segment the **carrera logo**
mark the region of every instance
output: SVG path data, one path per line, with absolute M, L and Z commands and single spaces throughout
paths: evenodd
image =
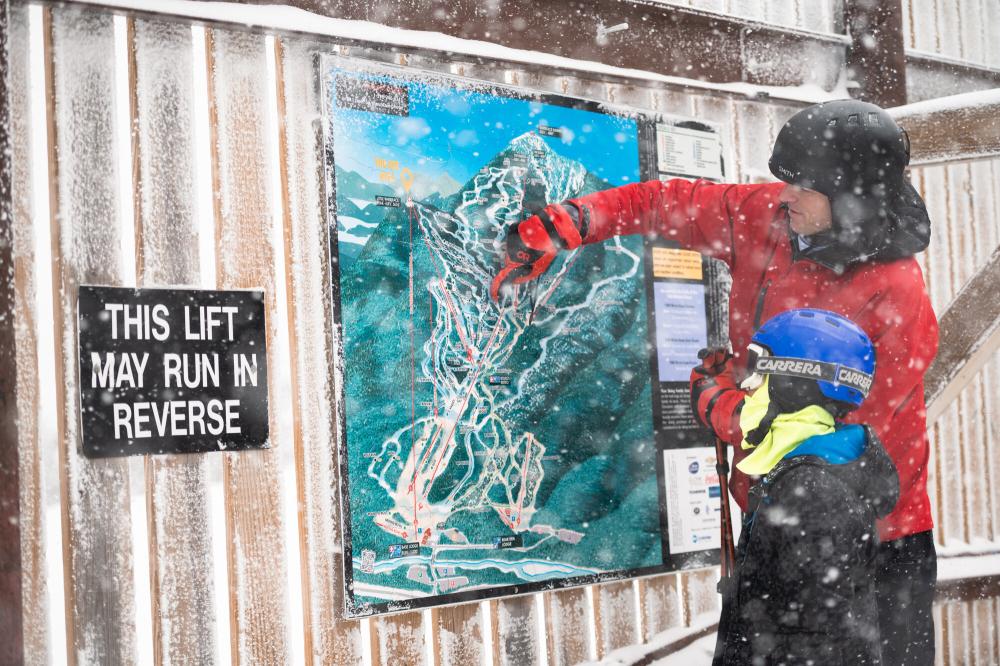
M 780 374 L 793 373 L 797 375 L 805 375 L 818 377 L 822 377 L 822 370 L 820 365 L 816 363 L 801 360 L 779 359 L 767 357 L 759 358 L 756 364 L 756 371 L 768 374 Z
M 872 382 L 872 377 L 864 373 L 848 368 L 839 368 L 837 375 L 837 382 L 849 385 L 860 389 L 866 393 L 870 390 Z

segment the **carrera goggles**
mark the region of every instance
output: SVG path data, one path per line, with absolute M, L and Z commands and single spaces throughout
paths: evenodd
M 840 385 L 855 389 L 867 398 L 873 382 L 873 375 L 844 365 L 822 361 L 794 358 L 772 356 L 766 348 L 752 342 L 748 347 L 748 368 L 751 374 L 739 384 L 741 389 L 749 391 L 755 390 L 763 384 L 765 375 L 779 375 L 828 382 L 836 386 Z

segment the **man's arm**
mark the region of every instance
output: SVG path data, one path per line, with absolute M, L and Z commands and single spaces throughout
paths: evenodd
M 542 211 L 511 227 L 506 244 L 506 261 L 490 290 L 495 300 L 502 288 L 538 278 L 549 266 L 559 251 L 575 249 L 581 245 L 601 242 L 618 235 L 651 234 L 677 242 L 680 246 L 724 261 L 732 268 L 737 256 L 764 242 L 774 218 L 778 192 L 783 184 L 746 185 L 716 184 L 702 180 L 692 182 L 680 178 L 665 182 L 654 180 L 610 189 L 545 207 Z
M 921 465 L 898 463 L 909 458 L 906 451 L 895 450 L 900 444 L 909 445 L 912 440 L 900 436 L 903 428 L 921 433 L 924 429 L 922 410 L 919 417 L 922 423 L 900 423 L 896 417 L 905 406 L 915 401 L 923 402 L 923 377 L 937 351 L 938 337 L 938 324 L 926 292 L 921 272 L 915 261 L 902 261 L 891 264 L 891 269 L 881 273 L 878 293 L 853 319 L 861 325 L 872 340 L 876 350 L 877 365 L 871 392 L 862 407 L 845 418 L 848 422 L 870 424 L 898 466 L 902 495 L 919 480 Z

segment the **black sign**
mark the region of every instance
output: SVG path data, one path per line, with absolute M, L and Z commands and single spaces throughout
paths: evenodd
M 268 442 L 267 364 L 263 291 L 222 291 L 120 288 L 80 286 L 78 296 L 79 354 L 83 454 L 91 458 L 158 453 L 180 453 L 267 448 Z
M 404 86 L 391 84 L 367 78 L 339 75 L 336 79 L 336 102 L 339 107 L 388 115 L 409 116 L 409 90 Z
M 523 547 L 523 540 L 521 534 L 514 534 L 512 535 L 506 535 L 498 536 L 493 538 L 493 545 L 494 549 L 499 549 L 518 548 Z

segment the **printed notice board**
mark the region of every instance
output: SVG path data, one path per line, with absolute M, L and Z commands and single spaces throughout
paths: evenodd
M 144 454 L 231 451 L 267 447 L 268 441 L 267 358 L 263 291 L 246 290 L 218 291 L 187 289 L 138 289 L 81 285 L 78 294 L 78 311 L 82 452 L 91 458 Z
M 707 444 L 706 436 L 688 412 L 678 417 L 663 417 L 663 394 L 680 386 L 680 368 L 691 369 L 707 333 L 705 276 L 700 258 L 638 236 L 624 236 L 561 254 L 537 284 L 520 289 L 517 303 L 496 304 L 488 297 L 508 228 L 547 204 L 657 177 L 657 123 L 662 120 L 585 102 L 345 58 L 322 59 L 334 316 L 339 339 L 344 408 L 340 414 L 340 461 L 347 613 L 357 616 L 649 574 L 717 562 L 717 549 L 672 554 L 668 544 L 663 450 Z M 678 307 L 677 325 L 657 324 L 656 302 Z M 652 251 L 658 247 L 657 264 L 666 276 L 654 279 Z

